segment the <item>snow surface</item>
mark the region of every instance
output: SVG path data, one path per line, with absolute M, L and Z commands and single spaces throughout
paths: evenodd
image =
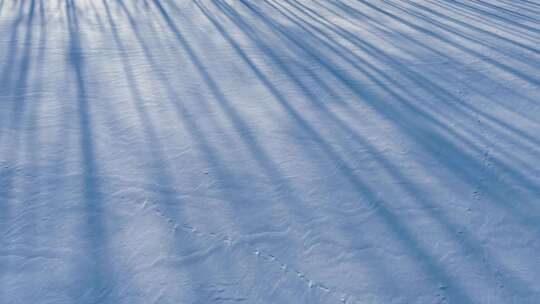
M 0 304 L 130 303 L 535 303 L 540 299 L 540 0 L 4 0 L 0 2 Z

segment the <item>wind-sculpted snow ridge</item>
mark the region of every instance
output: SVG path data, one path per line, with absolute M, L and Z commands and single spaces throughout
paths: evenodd
M 23 0 L 0 0 L 0 303 L 82 303 L 140 304 L 159 303 L 475 303 L 537 303 L 540 296 L 540 89 L 540 1 L 481 0 L 185 0 Z

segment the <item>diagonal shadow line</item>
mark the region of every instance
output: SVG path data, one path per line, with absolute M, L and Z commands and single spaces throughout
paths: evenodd
M 129 56 L 122 56 L 123 67 L 133 100 L 133 103 L 139 120 L 143 126 L 143 135 L 147 144 L 152 147 L 150 150 L 151 166 L 150 173 L 151 178 L 168 191 L 172 190 L 174 192 L 167 192 L 167 196 L 173 196 L 175 201 L 179 195 L 179 192 L 175 190 L 176 188 L 174 175 L 165 159 L 165 155 L 154 125 L 150 116 L 143 107 L 142 92 L 138 89 L 138 85 L 131 64 Z M 159 212 L 178 225 L 187 223 L 183 216 L 175 211 L 183 208 L 174 209 L 169 198 L 164 199 L 160 196 L 155 199 Z M 105 8 L 108 20 L 117 46 L 121 52 L 125 52 L 126 48 L 123 43 L 106 0 L 102 0 Z M 168 89 L 170 98 L 175 95 L 170 84 L 165 75 L 160 74 L 160 79 Z M 197 273 L 186 267 L 183 272 L 189 274 L 194 281 L 197 277 Z M 178 249 L 184 247 L 180 239 L 174 237 L 174 246 Z M 123 3 L 117 3 L 123 12 L 130 17 L 128 9 Z M 193 289 L 193 293 L 195 294 L 199 301 L 204 301 L 204 296 Z M 155 65 L 150 53 L 145 53 L 146 58 Z M 207 274 L 215 271 L 213 270 L 206 270 Z M 133 26 L 132 31 L 138 31 Z M 179 201 L 176 205 L 183 205 Z
M 172 19 L 168 19 L 168 24 L 173 32 L 177 33 L 177 37 L 183 48 L 188 54 L 210 89 L 215 98 L 219 101 L 219 105 L 223 110 L 232 124 L 237 133 L 241 135 L 244 140 L 245 145 L 258 165 L 262 168 L 264 173 L 274 184 L 278 184 L 282 188 L 286 190 L 282 191 L 287 194 L 287 200 L 298 202 L 302 201 L 297 197 L 293 196 L 294 191 L 283 175 L 278 169 L 276 164 L 270 157 L 259 142 L 258 138 L 254 137 L 249 130 L 250 128 L 219 87 L 217 83 L 206 70 L 201 60 L 180 33 L 172 21 Z M 164 20 L 169 15 L 160 4 L 157 9 L 164 14 Z M 301 212 L 293 212 L 296 218 L 306 218 Z
M 425 92 L 441 100 L 446 100 L 449 105 L 453 105 L 455 100 L 460 101 L 456 108 L 461 114 L 474 120 L 479 116 L 488 120 L 490 124 L 495 124 L 516 136 L 523 137 L 526 143 L 538 143 L 540 146 L 540 141 L 537 140 L 510 125 L 503 122 L 481 111 L 475 107 L 468 105 L 459 98 L 442 87 L 434 83 L 428 79 L 411 70 L 406 66 L 387 56 L 382 57 L 385 61 L 391 62 L 396 66 L 411 79 L 415 79 L 419 86 L 425 89 Z M 454 138 L 462 138 L 460 135 L 447 128 L 447 124 L 434 117 L 429 116 L 429 114 L 408 102 L 390 87 L 370 76 L 366 70 L 356 64 L 356 62 L 362 60 L 356 56 L 355 60 L 344 59 L 350 64 L 362 72 L 374 82 L 395 98 L 412 109 L 414 113 L 420 113 L 424 118 L 441 127 L 452 134 Z M 364 63 L 372 70 L 391 83 L 396 87 L 401 89 L 405 92 L 408 89 L 384 73 L 381 70 L 368 62 Z M 374 46 L 369 46 L 355 38 L 349 41 L 367 53 L 376 57 L 380 57 L 375 53 L 382 53 L 382 50 L 374 49 Z M 331 43 L 329 46 L 325 41 L 319 40 L 321 44 L 326 45 L 338 54 L 339 51 L 334 46 L 340 47 L 340 43 L 329 37 L 325 36 Z M 415 100 L 421 100 L 425 98 L 410 92 Z M 504 136 L 506 140 L 517 143 L 511 135 Z M 474 146 L 473 142 L 466 140 L 469 145 Z M 505 156 L 512 157 L 511 154 L 506 153 Z M 470 129 L 469 133 L 475 131 Z M 475 149 L 480 153 L 483 151 Z M 335 34 L 340 34 L 337 30 Z M 473 111 L 468 113 L 466 110 Z M 310 29 L 303 28 L 307 31 Z M 518 159 L 519 162 L 523 163 Z
M 2 201 L 2 217 L 6 218 L 0 220 L 0 230 L 2 234 L 0 238 L 0 248 L 10 248 L 9 242 L 5 239 L 9 227 L 7 223 L 16 215 L 25 214 L 24 221 L 31 225 L 35 225 L 35 208 L 20 203 L 27 202 L 24 197 L 31 191 L 21 191 L 24 193 L 14 196 L 20 191 L 14 191 L 20 187 L 25 187 L 24 179 L 19 183 L 15 183 L 16 179 L 21 176 L 21 171 L 39 172 L 38 168 L 21 167 L 19 161 L 25 153 L 30 160 L 22 163 L 36 164 L 36 149 L 34 140 L 35 122 L 35 113 L 37 105 L 33 107 L 27 107 L 27 91 L 30 86 L 28 78 L 35 61 L 39 62 L 40 54 L 38 54 L 36 61 L 32 56 L 33 44 L 33 28 L 36 6 L 36 0 L 31 0 L 26 8 L 25 3 L 20 3 L 19 10 L 13 26 L 8 55 L 8 67 L 4 70 L 3 79 L 0 88 L 5 88 L 1 94 L 11 93 L 11 98 L 6 95 L 6 100 L 2 98 L 1 102 L 11 103 L 11 111 L 6 111 L 6 114 L 10 114 L 6 125 L 1 126 L 0 135 L 0 142 L 4 140 L 12 143 L 5 146 L 11 147 L 5 150 L 5 159 L 8 165 L 0 169 L 0 201 Z M 11 269 L 11 263 L 0 261 L 0 278 L 4 277 Z M 0 279 L 0 302 L 8 301 L 3 288 L 4 282 L 9 282 L 10 278 Z M 35 240 L 35 235 L 26 233 L 21 238 L 25 244 L 33 244 Z M 23 28 L 23 49 L 18 52 L 17 36 Z M 7 140 L 1 136 L 5 128 L 9 132 Z M 16 77 L 13 88 L 9 87 L 10 79 Z M 16 64 L 18 68 L 14 76 L 11 71 Z M 8 104 L 2 105 L 8 108 Z M 17 211 L 19 207 L 24 209 Z M 23 146 L 24 142 L 28 144 Z
M 516 143 L 512 136 L 524 137 L 524 142 L 520 143 L 535 143 L 540 144 L 540 141 L 534 138 L 520 130 L 484 112 L 476 107 L 467 104 L 461 101 L 458 105 L 464 109 L 469 110 L 488 120 L 490 124 L 494 124 L 502 129 L 510 132 L 513 136 L 508 135 L 504 138 Z M 444 93 L 444 96 L 438 96 L 438 98 L 446 99 L 451 105 L 453 100 L 461 100 L 457 97 L 436 84 L 433 90 L 423 84 L 427 84 L 434 85 L 430 80 L 423 77 L 416 82 L 424 88 L 428 94 L 437 93 L 437 95 Z M 381 70 L 366 63 L 370 68 L 374 70 L 395 86 L 407 92 L 407 88 L 404 87 L 398 82 L 389 77 L 384 75 Z M 400 64 L 400 69 L 403 71 L 407 71 L 407 75 L 413 79 L 418 78 L 416 73 L 411 70 L 411 71 L 405 66 Z M 373 51 L 366 50 L 364 46 L 360 45 L 354 41 L 349 41 L 359 47 L 371 55 Z M 426 45 L 425 47 L 429 50 L 443 56 L 444 54 Z M 415 44 L 424 46 L 423 43 L 420 42 L 411 37 L 406 37 L 406 39 L 410 39 L 414 41 Z M 515 108 L 510 108 L 504 105 L 500 105 L 511 112 L 515 112 Z M 535 102 L 516 92 L 513 92 L 522 98 L 526 98 L 528 102 Z M 359 69 L 362 69 L 356 66 L 354 61 L 348 63 Z M 332 43 L 338 45 L 338 41 L 332 41 Z M 448 57 L 454 63 L 459 64 L 459 63 Z M 471 88 L 474 92 L 482 93 L 472 88 Z M 466 112 L 462 112 L 469 117 L 470 114 Z M 416 96 L 415 99 L 421 98 L 421 96 Z M 365 15 L 364 18 L 370 18 L 369 16 Z M 512 157 L 509 153 L 505 155 Z M 349 12 L 352 8 L 348 7 Z M 390 90 L 390 88 L 386 88 L 385 90 Z M 334 14 L 339 15 L 336 11 Z M 345 5 L 344 3 L 340 3 L 341 5 Z M 389 60 L 386 57 L 385 60 Z
M 14 187 L 13 184 L 17 174 L 14 169 L 18 166 L 18 162 L 21 154 L 21 144 L 24 127 L 22 119 L 26 109 L 27 98 L 28 80 L 30 69 L 33 63 L 31 53 L 33 44 L 32 43 L 32 26 L 34 19 L 35 5 L 35 1 L 31 0 L 29 4 L 27 19 L 26 24 L 22 25 L 18 22 L 15 24 L 14 35 L 19 31 L 19 26 L 26 28 L 24 35 L 24 47 L 22 51 L 17 52 L 16 43 L 13 43 L 13 53 L 20 53 L 20 59 L 13 58 L 13 65 L 20 61 L 20 67 L 18 70 L 18 75 L 13 89 L 5 90 L 12 93 L 12 97 L 9 99 L 11 103 L 11 114 L 8 120 L 9 126 L 1 126 L 12 133 L 12 145 L 6 154 L 13 169 L 7 170 L 1 175 L 3 181 L 3 185 L 0 189 L 0 199 L 4 198 L 9 203 L 11 194 Z M 6 213 L 9 214 L 10 205 L 6 204 Z M 21 3 L 21 9 L 20 14 L 24 14 L 23 11 Z M 21 23 L 23 17 L 19 16 Z M 15 75 L 7 75 L 11 78 Z
M 152 118 L 143 107 L 144 100 L 142 99 L 143 94 L 139 89 L 139 85 L 137 81 L 132 67 L 132 63 L 129 56 L 121 56 L 122 65 L 136 113 L 139 121 L 143 128 L 142 134 L 145 141 L 145 146 L 149 147 L 148 152 L 150 156 L 144 158 L 149 158 L 151 163 L 150 168 L 150 175 L 152 180 L 158 185 L 160 189 L 166 189 L 168 196 L 178 197 L 180 193 L 176 189 L 176 184 L 174 176 L 166 159 L 165 154 Z M 114 40 L 120 52 L 125 53 L 127 49 L 122 40 L 107 0 L 102 1 L 105 10 L 107 19 L 110 25 Z M 164 201 L 158 200 L 162 210 L 165 210 L 169 216 L 178 222 L 184 222 L 177 214 L 172 211 Z M 161 81 L 170 87 L 169 82 L 162 76 Z M 119 1 L 122 10 L 127 10 L 124 4 Z M 152 63 L 152 65 L 156 65 L 157 63 L 147 57 Z M 151 56 L 147 52 L 145 56 Z M 133 32 L 138 29 L 132 28 Z
M 239 27 L 246 28 L 250 28 L 246 26 L 241 25 L 243 26 L 241 26 Z M 469 241 L 469 242 L 466 243 L 472 244 L 473 243 Z M 447 224 L 447 230 L 449 226 Z M 410 192 L 412 191 L 407 191 Z M 391 169 L 390 171 L 392 171 Z
M 206 138 L 205 134 L 200 131 L 200 128 L 192 118 L 192 116 L 182 102 L 173 103 L 180 121 L 186 125 L 186 129 L 191 133 L 191 137 L 198 143 L 199 148 L 207 160 L 211 165 L 213 173 L 217 175 L 222 184 L 222 188 L 229 189 L 235 189 L 235 184 L 230 181 L 237 179 L 236 178 L 234 173 L 222 165 L 227 163 L 221 158 Z M 251 197 L 238 197 L 245 195 L 242 193 L 226 191 L 222 194 L 225 196 L 226 201 L 243 203 L 251 200 Z M 157 72 L 160 80 L 166 87 L 168 92 L 169 100 L 174 100 L 178 95 L 164 75 L 158 71 Z M 201 99 L 199 104 L 206 104 L 205 100 Z M 145 54 L 150 57 L 147 59 L 153 62 L 149 53 Z M 214 121 L 213 124 L 219 126 Z M 130 13 L 126 11 L 125 13 Z
M 282 34 L 287 40 L 293 44 L 297 45 L 300 50 L 316 60 L 324 67 L 330 71 L 351 90 L 360 96 L 370 96 L 365 100 L 377 100 L 376 96 L 352 82 L 350 77 L 346 75 L 341 71 L 335 69 L 334 64 L 321 60 L 322 56 L 312 51 L 309 45 L 304 45 L 299 41 L 289 36 L 285 30 L 278 28 L 276 24 L 269 24 L 270 27 L 274 26 L 275 30 Z M 513 176 L 523 183 L 527 184 L 532 191 L 536 191 L 540 190 L 534 182 L 500 161 L 494 160 L 498 166 L 504 167 L 505 170 L 512 172 Z M 420 113 L 425 118 L 429 120 L 434 120 L 429 115 L 425 114 L 418 108 L 401 97 L 397 94 L 391 94 L 396 98 L 409 107 L 414 108 L 416 113 Z M 401 129 L 409 131 L 406 124 L 400 119 L 399 111 L 389 117 L 389 121 L 401 124 Z M 378 110 L 383 116 L 388 116 L 389 112 L 388 108 L 379 103 L 371 102 L 372 107 Z M 374 78 L 370 77 L 371 80 L 379 85 L 387 91 L 392 92 L 390 88 Z M 412 138 L 421 138 L 428 135 L 429 138 L 433 133 L 426 134 L 418 133 L 419 130 L 409 130 L 416 132 Z M 468 180 L 475 175 L 461 170 L 461 178 Z M 438 148 L 435 146 L 427 146 L 429 152 L 430 149 L 433 155 L 437 155 Z M 447 132 L 452 132 L 454 137 L 461 138 L 461 136 L 453 131 L 446 129 Z M 440 98 L 447 96 L 438 94 L 445 93 L 445 89 L 440 92 L 435 92 Z M 471 148 L 477 145 L 467 140 Z M 479 154 L 484 152 L 479 148 L 474 148 Z M 399 64 L 400 68 L 402 67 L 406 72 L 407 69 L 403 64 Z M 470 159 L 469 163 L 474 163 L 474 159 Z M 393 60 L 385 56 L 386 60 Z M 362 71 L 367 75 L 370 75 L 364 70 Z M 414 74 L 407 74 L 414 78 Z M 460 149 L 451 149 L 456 152 Z M 446 128 L 443 123 L 441 127 Z M 459 166 L 456 168 L 464 169 Z
M 427 6 L 412 2 L 407 0 L 403 0 L 403 2 L 407 3 L 411 6 L 416 8 L 420 11 L 410 13 L 420 17 L 428 22 L 436 24 L 441 29 L 451 29 L 464 35 L 467 34 L 454 27 L 450 27 L 439 21 L 429 16 L 428 13 L 437 17 L 441 20 L 445 20 L 463 28 L 471 30 L 485 37 L 491 37 L 500 41 L 503 41 L 511 45 L 517 45 L 523 49 L 536 54 L 540 54 L 540 50 L 525 44 L 489 31 L 478 27 L 469 22 L 464 22 L 460 20 L 441 13 Z M 404 10 L 408 9 L 404 6 L 396 3 L 392 1 L 385 0 L 386 3 L 393 6 L 402 8 Z M 498 45 L 493 45 L 483 41 L 479 40 L 484 45 L 488 46 L 493 49 L 499 49 Z M 521 58 L 517 57 L 517 60 L 524 62 Z M 469 40 L 474 40 L 469 34 Z M 540 34 L 540 29 L 536 31 Z M 505 23 L 512 23 L 508 21 Z
M 532 13 L 540 13 L 540 9 L 540 4 L 529 0 L 523 0 L 518 2 L 510 0 L 498 0 L 499 3 L 505 3 L 510 6 L 522 9 Z M 535 9 L 539 9 L 537 12 Z
M 496 61 L 490 58 L 488 58 L 477 52 L 471 49 L 455 43 L 449 39 L 444 37 L 429 29 L 422 27 L 394 14 L 384 10 L 364 0 L 359 0 L 359 2 L 370 8 L 407 26 L 442 42 L 451 47 L 482 60 L 499 69 L 509 73 L 523 80 L 535 85 L 540 85 L 540 80 L 523 73 L 514 68 Z M 454 30 L 442 27 L 441 29 L 445 31 L 456 35 L 462 38 L 478 44 L 483 45 L 495 51 L 501 51 L 491 46 L 487 45 L 482 41 L 468 37 Z M 395 8 L 401 11 L 406 15 L 410 15 L 411 13 L 401 8 L 397 7 Z
M 511 8 L 507 8 L 499 4 L 489 4 L 494 6 L 491 9 L 486 7 L 484 1 L 470 1 L 471 5 L 456 1 L 446 1 L 445 4 L 438 5 L 432 1 L 430 3 L 445 9 L 453 8 L 459 11 L 464 12 L 463 16 L 469 16 L 473 14 L 481 18 L 486 24 L 495 25 L 500 24 L 491 19 L 497 19 L 504 23 L 514 24 L 518 30 L 522 24 L 526 27 L 525 29 L 529 28 L 528 23 L 534 23 L 540 21 L 533 16 L 524 14 L 515 10 L 517 8 L 520 10 L 530 13 L 534 13 L 534 9 L 529 6 L 525 7 L 517 6 Z M 495 18 L 491 18 L 492 15 Z
M 448 101 L 451 105 L 453 100 L 461 100 L 456 96 L 455 96 L 441 87 L 433 83 L 424 77 L 410 70 L 404 65 L 387 56 L 382 57 L 387 61 L 391 61 L 403 71 L 407 72 L 406 75 L 415 79 L 421 77 L 417 83 L 426 89 L 430 94 L 434 94 L 439 98 Z M 392 93 L 392 95 L 406 105 L 415 109 L 415 112 L 422 114 L 424 118 L 432 121 L 445 128 L 447 132 L 451 132 L 455 138 L 461 138 L 461 136 L 452 130 L 446 129 L 445 125 L 433 120 L 429 115 L 425 115 L 423 111 L 412 104 L 409 103 L 397 94 Z M 525 177 L 498 160 L 496 160 L 497 164 L 504 167 L 507 170 L 512 171 L 515 176 L 520 179 L 520 182 L 524 182 L 532 187 L 529 189 L 537 189 L 537 186 Z M 361 92 L 359 87 L 353 83 L 350 82 L 347 76 L 343 77 L 337 77 L 341 80 L 352 90 L 357 93 L 361 93 L 365 94 L 365 92 Z M 381 86 L 388 92 L 393 92 L 393 90 L 379 81 L 371 77 L 370 78 L 371 80 Z M 383 54 L 382 51 L 370 46 L 363 44 L 369 49 L 365 49 L 371 53 L 378 53 Z M 374 70 L 385 77 L 388 80 L 392 80 L 386 76 L 378 68 L 374 67 L 368 63 L 366 63 Z M 330 70 L 334 70 L 333 65 L 327 64 L 319 59 L 319 63 L 323 64 L 324 67 Z M 300 47 L 300 49 L 304 49 L 307 53 L 312 53 L 309 46 Z M 385 114 L 385 108 L 381 108 L 377 103 L 371 103 L 375 107 L 380 107 L 381 113 Z M 287 38 L 296 45 L 300 43 L 289 37 Z M 321 56 L 313 53 L 312 58 L 321 58 Z M 477 146 L 468 140 L 466 142 L 472 147 Z M 364 74 L 369 75 L 366 71 L 356 66 L 360 70 L 362 70 Z M 461 177 L 468 178 L 469 174 L 466 174 Z M 394 81 L 392 82 L 399 87 L 402 87 Z M 401 120 L 390 120 L 399 122 Z M 357 45 L 358 47 L 362 47 L 362 45 Z M 337 73 L 342 73 L 341 71 L 337 71 Z M 482 153 L 479 149 L 477 152 Z M 429 86 L 425 87 L 427 83 Z
M 396 235 L 403 237 L 397 239 L 406 240 L 401 243 L 410 244 L 412 245 L 403 245 L 406 247 L 418 248 L 422 247 L 414 238 L 410 233 L 397 219 L 397 217 L 384 207 L 380 206 L 378 210 L 386 223 Z M 444 271 L 434 264 L 429 256 L 421 250 L 415 251 L 415 254 L 421 257 L 421 266 L 429 269 L 428 273 L 435 274 L 439 279 L 443 279 L 450 284 L 455 286 Z M 349 171 L 341 170 L 349 181 L 355 185 L 357 189 L 361 189 L 363 196 L 367 198 L 367 200 L 372 202 L 377 201 L 374 194 L 363 183 L 359 181 L 357 177 Z M 325 143 L 325 140 L 318 136 L 315 131 L 306 124 L 302 123 L 309 132 L 311 136 L 314 136 L 318 142 Z M 471 301 L 470 297 L 465 294 L 462 289 L 458 289 L 456 296 L 461 300 L 466 302 Z M 343 161 L 329 148 L 323 148 L 330 156 L 333 159 L 337 161 Z M 302 118 L 293 111 L 290 113 L 302 122 Z M 245 29 L 249 27 L 241 27 Z
M 95 264 L 91 267 L 82 265 L 75 265 L 75 269 L 82 267 L 81 271 L 85 271 L 85 275 L 89 282 L 80 287 L 86 289 L 78 291 L 81 298 L 85 293 L 89 289 L 97 293 L 97 300 L 104 300 L 113 289 L 105 284 L 111 276 L 107 250 L 107 228 L 103 217 L 105 213 L 104 200 L 102 186 L 99 174 L 91 113 L 85 79 L 86 75 L 86 61 L 83 53 L 84 49 L 81 39 L 81 32 L 75 0 L 65 0 L 65 7 L 68 31 L 68 49 L 67 62 L 71 68 L 75 79 L 76 98 L 79 123 L 79 143 L 81 151 L 82 181 L 83 193 L 82 210 L 84 214 L 84 221 L 81 225 L 82 235 L 86 236 L 86 246 L 84 250 Z
M 504 15 L 508 15 L 517 17 L 520 19 L 528 20 L 534 22 L 540 22 L 540 20 L 526 15 L 514 10 L 509 9 L 499 5 L 479 0 L 472 0 L 468 3 L 476 3 L 478 6 L 471 5 L 461 2 L 455 0 L 445 1 L 448 2 L 453 2 L 476 11 L 480 14 L 485 14 L 490 17 L 499 18 L 503 21 L 513 23 L 517 23 L 517 22 L 511 19 L 503 17 L 487 10 L 482 8 L 490 7 L 493 11 L 498 12 L 504 13 Z M 536 32 L 540 32 L 538 29 L 531 29 Z M 518 26 L 523 24 L 518 23 Z M 531 8 L 529 5 L 528 7 L 530 10 Z
M 511 169 L 511 168 L 504 164 L 501 164 L 499 160 L 495 160 L 495 161 L 498 165 L 502 165 L 506 168 L 505 169 L 517 174 L 516 175 L 517 178 L 521 179 L 523 176 L 520 175 L 518 176 L 516 171 Z M 529 183 L 531 191 L 538 191 L 538 186 L 532 181 L 526 181 L 524 182 Z M 396 121 L 402 123 L 403 123 L 401 120 L 399 115 L 393 117 L 397 119 L 391 119 L 391 121 Z M 465 172 L 463 172 L 462 178 L 465 178 L 467 179 L 472 175 Z M 386 91 L 391 92 L 391 88 L 383 86 L 385 85 L 381 83 L 377 83 L 382 86 L 381 87 L 385 88 Z M 384 113 L 388 111 L 386 107 L 382 108 L 379 107 L 382 114 L 386 114 Z M 375 108 L 379 106 L 380 105 L 376 103 L 372 103 Z M 415 112 L 419 112 L 419 113 L 423 112 L 416 108 Z M 406 129 L 407 125 L 403 125 L 401 129 Z M 403 99 L 399 96 L 394 96 L 399 99 Z M 428 118 L 429 120 L 429 116 L 424 115 L 424 117 Z M 435 153 L 438 151 L 434 150 L 431 152 Z M 309 49 L 309 47 L 304 47 L 304 49 Z M 457 149 L 453 149 L 454 151 L 458 151 Z M 423 135 L 420 133 L 416 134 L 419 135 Z M 484 153 L 481 151 L 479 151 L 479 153 Z M 418 137 L 416 138 L 422 138 L 420 137 L 422 136 Z M 403 68 L 406 70 L 406 67 Z M 374 82 L 378 82 L 376 81 L 374 80 Z M 413 126 L 414 124 L 414 120 L 413 122 Z M 451 99 L 448 100 L 451 101 Z M 435 148 L 437 147 L 432 147 Z
M 328 25 L 321 23 L 323 26 L 327 27 L 333 32 L 344 37 L 348 41 L 375 58 L 379 57 L 386 62 L 390 62 L 399 67 L 399 70 L 406 72 L 406 75 L 412 79 L 415 79 L 418 84 L 425 89 L 426 93 L 433 95 L 436 94 L 435 97 L 447 100 L 451 105 L 453 100 L 461 100 L 459 98 L 442 87 L 437 85 L 427 78 L 422 76 L 388 56 L 381 56 L 376 53 L 383 54 L 382 50 L 368 45 L 356 38 L 354 34 L 346 30 L 342 29 L 338 30 L 330 28 Z M 505 123 L 486 113 L 482 112 L 477 108 L 460 101 L 458 105 L 479 115 L 487 119 L 491 122 L 513 133 L 513 135 L 525 137 L 525 142 L 534 142 L 540 145 L 540 141 L 527 135 L 510 125 Z M 407 92 L 407 88 L 391 78 L 385 75 L 382 70 L 367 62 L 365 64 L 371 69 L 375 71 L 395 86 Z M 339 42 L 331 37 L 324 35 L 331 43 L 321 42 L 337 53 L 336 47 L 344 49 Z M 353 55 L 354 60 L 349 60 L 344 57 L 347 62 L 356 68 L 361 69 L 356 62 L 362 59 Z M 444 54 L 431 47 L 423 44 L 415 40 L 415 43 L 425 46 L 429 50 L 443 56 Z M 340 28 L 336 24 L 326 21 L 333 27 Z M 460 112 L 463 114 L 472 118 L 471 114 L 467 112 Z M 315 15 L 319 18 L 325 19 L 318 14 Z M 421 96 L 414 96 L 415 100 Z M 449 58 L 454 63 L 458 63 Z M 302 5 L 305 9 L 309 8 Z M 426 87 L 424 84 L 430 84 Z M 506 109 L 512 110 L 506 106 Z
M 17 61 L 17 55 L 18 41 L 19 31 L 21 27 L 24 27 L 23 21 L 25 20 L 25 9 L 24 2 L 21 1 L 19 4 L 19 9 L 14 21 L 9 27 L 11 28 L 11 34 L 9 40 L 9 47 L 7 52 L 6 57 L 3 61 L 7 65 L 2 69 L 0 77 L 0 88 L 3 91 L 8 91 L 12 82 L 13 73 L 14 65 Z
M 264 75 L 264 74 L 242 49 L 228 33 L 226 29 L 213 17 L 211 13 L 201 1 L 196 1 L 195 4 L 199 7 L 202 12 L 215 27 L 229 44 L 245 63 L 261 82 L 280 103 L 297 121 L 302 121 L 302 126 L 307 126 L 310 130 L 314 130 L 306 121 L 301 118 L 299 113 L 290 106 L 283 95 L 280 92 Z M 287 200 L 290 201 L 298 202 L 301 198 L 295 197 Z M 378 266 L 378 272 L 385 267 L 377 262 Z M 292 193 L 289 185 L 288 184 L 285 191 Z M 317 136 L 320 141 L 322 136 Z M 282 180 L 283 176 L 277 179 Z

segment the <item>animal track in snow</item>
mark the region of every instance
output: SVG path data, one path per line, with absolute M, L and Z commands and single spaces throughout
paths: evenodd
M 340 303 L 359 303 L 353 295 L 343 292 L 334 287 L 330 287 L 323 283 L 315 281 L 309 278 L 302 272 L 292 267 L 278 259 L 275 255 L 265 252 L 258 248 L 247 243 L 240 244 L 240 245 L 246 248 L 251 254 L 257 258 L 268 262 L 275 265 L 284 275 L 292 274 L 310 290 L 316 290 L 326 295 L 338 298 Z M 203 237 L 213 239 L 218 242 L 222 242 L 226 247 L 230 247 L 233 244 L 239 244 L 227 235 L 222 235 L 212 232 L 204 232 L 197 228 L 187 224 L 181 224 L 177 223 L 171 218 L 164 214 L 156 203 L 146 200 L 143 204 L 143 208 L 151 208 L 157 216 L 164 218 L 167 223 L 173 228 L 171 228 L 175 233 L 179 230 L 189 233 L 197 237 Z

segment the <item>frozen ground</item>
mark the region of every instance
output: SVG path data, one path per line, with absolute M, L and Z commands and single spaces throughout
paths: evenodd
M 228 303 L 539 303 L 540 295 L 540 1 L 532 0 L 105 0 L 0 0 L 0 304 L 122 303 L 129 304 Z

